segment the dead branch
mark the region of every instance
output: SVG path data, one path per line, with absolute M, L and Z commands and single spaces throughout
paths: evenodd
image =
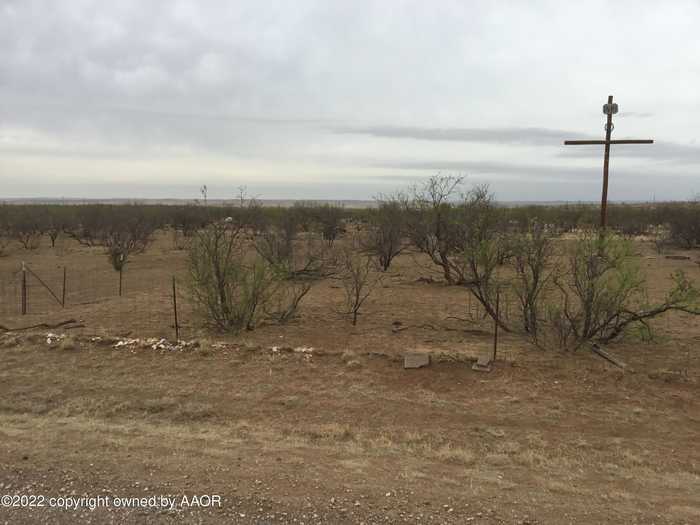
M 7 327 L 3 325 L 0 325 L 0 331 L 9 332 L 15 332 L 28 330 L 41 328 L 42 329 L 51 329 L 64 328 L 66 329 L 83 327 L 86 325 L 80 324 L 76 319 L 71 319 L 69 320 L 60 322 L 55 324 L 43 323 L 38 324 L 24 327 L 12 328 Z

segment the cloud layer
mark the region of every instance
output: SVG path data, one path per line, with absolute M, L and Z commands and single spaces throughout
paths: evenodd
M 249 1 L 203 3 L 193 0 L 100 2 L 96 0 L 0 0 L 0 197 L 42 196 L 181 196 L 205 183 L 225 194 L 240 184 L 260 187 L 262 196 L 311 195 L 332 198 L 368 198 L 392 184 L 427 176 L 438 170 L 462 171 L 475 180 L 490 176 L 498 196 L 506 200 L 537 193 L 558 200 L 597 199 L 601 151 L 595 147 L 563 147 L 562 140 L 603 136 L 601 105 L 612 92 L 622 108 L 616 118 L 615 137 L 656 138 L 654 146 L 621 146 L 613 148 L 614 199 L 685 198 L 700 189 L 695 180 L 700 159 L 697 131 L 700 44 L 694 22 L 700 18 L 700 5 L 691 1 L 666 4 L 627 1 L 575 4 L 550 1 L 524 2 L 339 2 L 311 1 L 271 4 Z

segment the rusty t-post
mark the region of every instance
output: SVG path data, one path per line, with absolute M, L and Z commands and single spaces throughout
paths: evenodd
M 22 262 L 21 271 L 22 275 L 21 280 L 21 315 L 26 315 L 27 311 L 27 286 L 26 271 L 26 267 L 25 262 Z
M 180 338 L 179 337 L 179 326 L 177 305 L 176 282 L 175 275 L 172 278 L 172 294 L 174 314 L 174 325 L 176 338 L 176 342 L 178 342 Z
M 62 292 L 61 303 L 62 307 L 65 308 L 66 288 L 66 268 L 64 265 L 63 272 Z
M 493 355 L 493 361 L 495 362 L 497 354 L 498 340 L 498 331 L 500 319 L 500 290 L 497 290 L 496 299 L 495 311 L 494 330 Z

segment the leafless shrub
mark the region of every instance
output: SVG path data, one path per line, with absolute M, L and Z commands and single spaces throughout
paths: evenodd
M 376 260 L 371 256 L 364 255 L 357 250 L 349 247 L 344 247 L 339 256 L 340 271 L 338 277 L 342 284 L 345 297 L 344 307 L 342 313 L 351 317 L 353 325 L 356 325 L 360 310 L 365 302 L 382 279 L 382 275 L 378 271 Z
M 515 278 L 513 286 L 522 313 L 523 329 L 536 340 L 540 315 L 545 313 L 542 302 L 543 293 L 550 282 L 556 269 L 552 266 L 552 261 L 554 249 L 551 237 L 546 234 L 543 224 L 533 223 L 529 232 L 517 237 L 514 246 L 513 268 L 515 272 Z
M 660 255 L 663 254 L 667 251 L 668 247 L 671 243 L 671 238 L 669 230 L 663 226 L 657 225 L 652 229 L 653 241 L 656 252 Z
M 9 218 L 9 234 L 22 245 L 25 250 L 36 250 L 39 246 L 43 233 L 39 209 L 26 206 L 18 206 L 12 209 Z
M 322 237 L 329 247 L 333 245 L 334 242 L 343 231 L 343 210 L 341 207 L 327 204 L 314 208 L 314 217 Z
M 125 207 L 109 217 L 100 233 L 101 243 L 106 249 L 108 258 L 113 267 L 117 271 L 121 271 L 128 261 L 132 254 L 142 253 L 150 243 L 156 226 L 152 220 L 139 207 Z
M 270 299 L 264 308 L 266 315 L 271 319 L 279 323 L 284 323 L 294 318 L 301 302 L 311 290 L 313 285 L 313 281 L 289 279 L 286 275 L 282 275 L 276 285 L 274 293 L 271 294 Z
M 7 255 L 6 250 L 9 244 L 11 235 L 11 224 L 9 212 L 9 207 L 6 205 L 0 205 L 0 257 Z
M 659 206 L 655 213 L 658 225 L 662 226 L 668 233 L 669 241 L 684 248 L 690 249 L 700 244 L 700 198 L 696 197 L 688 202 L 670 204 Z
M 64 233 L 69 237 L 73 239 L 83 246 L 92 247 L 101 245 L 103 238 L 103 233 L 108 224 L 111 213 L 112 207 L 104 205 L 85 205 L 77 208 L 71 220 L 64 226 Z
M 512 252 L 511 240 L 503 230 L 499 218 L 499 213 L 493 202 L 493 197 L 485 185 L 473 189 L 463 197 L 463 201 L 455 212 L 458 214 L 455 228 L 457 232 L 456 241 L 459 248 L 458 257 L 452 258 L 452 266 L 456 275 L 460 276 L 459 284 L 466 287 L 482 306 L 486 314 L 490 317 L 505 331 L 511 331 L 496 307 L 497 294 L 507 285 L 506 280 L 499 274 L 499 270 L 506 258 L 504 254 Z
M 455 243 L 455 229 L 453 225 L 453 209 L 450 202 L 457 194 L 460 186 L 463 182 L 463 177 L 437 175 L 428 179 L 422 186 L 411 188 L 411 199 L 408 205 L 408 233 L 414 245 L 422 252 L 429 256 L 433 263 L 441 268 L 446 281 L 451 285 L 460 280 L 459 269 L 455 267 L 454 257 L 459 251 Z M 454 275 L 456 270 L 458 275 Z
M 405 221 L 406 197 L 398 194 L 388 196 L 384 195 L 377 198 L 377 208 L 371 212 L 369 227 L 367 233 L 363 238 L 362 243 L 364 250 L 376 257 L 383 272 L 388 270 L 394 258 L 400 254 L 405 248 L 404 238 L 405 228 Z
M 180 250 L 187 249 L 194 235 L 197 231 L 208 223 L 208 209 L 193 205 L 188 205 L 175 208 L 170 224 L 172 230 L 173 242 L 175 249 Z
M 0 257 L 3 257 L 7 255 L 7 248 L 9 244 L 10 240 L 6 233 L 0 231 Z
M 282 264 L 286 265 L 290 262 L 294 254 L 294 244 L 298 236 L 299 230 L 298 214 L 293 210 L 284 210 L 280 208 L 276 217 L 269 223 L 256 235 L 255 242 L 255 249 L 265 260 L 274 265 Z

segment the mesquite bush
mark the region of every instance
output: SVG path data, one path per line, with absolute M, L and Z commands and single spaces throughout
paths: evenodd
M 648 328 L 648 321 L 671 310 L 700 315 L 700 292 L 681 270 L 672 275 L 673 285 L 661 302 L 651 303 L 647 295 L 646 280 L 633 253 L 631 243 L 609 233 L 604 234 L 585 234 L 575 241 L 565 259 L 565 266 L 554 278 L 554 283 L 563 296 L 563 305 L 551 307 L 552 325 L 558 327 L 558 338 L 565 348 L 577 348 L 589 341 L 607 343 L 624 335 L 630 328 L 642 326 Z
M 196 305 L 203 316 L 209 323 L 221 330 L 236 333 L 242 330 L 253 330 L 260 321 L 267 320 L 278 322 L 287 322 L 295 316 L 300 303 L 310 290 L 314 279 L 304 279 L 294 274 L 288 262 L 272 264 L 247 244 L 244 226 L 239 222 L 215 222 L 200 231 L 194 236 L 188 252 L 188 263 L 190 291 Z

